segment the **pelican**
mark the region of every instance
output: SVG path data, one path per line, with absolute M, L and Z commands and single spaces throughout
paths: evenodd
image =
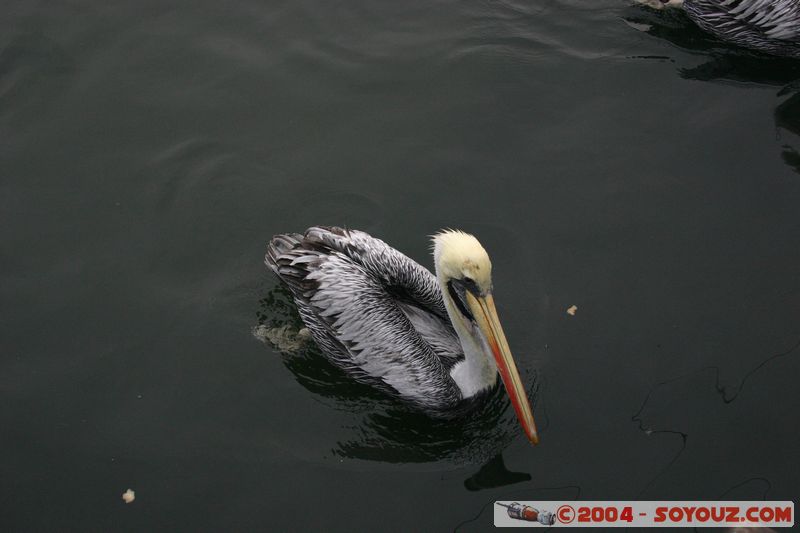
M 705 31 L 734 44 L 775 55 L 796 58 L 800 58 L 800 0 L 636 0 L 656 8 L 673 7 L 682 7 L 692 21 Z
M 456 417 L 479 396 L 495 387 L 499 372 L 521 426 L 531 443 L 537 444 L 539 440 L 530 404 L 498 318 L 492 294 L 491 263 L 487 253 L 475 237 L 461 231 L 445 230 L 433 236 L 434 274 L 405 255 L 365 232 L 334 227 L 311 227 L 303 234 L 283 234 L 272 237 L 264 261 L 291 291 L 303 322 L 328 359 L 355 379 L 375 386 L 436 417 Z

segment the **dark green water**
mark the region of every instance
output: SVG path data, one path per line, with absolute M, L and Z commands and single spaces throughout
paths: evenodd
M 488 504 L 496 499 L 799 499 L 800 389 L 800 63 L 753 56 L 703 35 L 680 16 L 653 14 L 622 1 L 304 2 L 5 2 L 0 9 L 0 428 L 0 524 L 4 531 L 275 531 L 304 530 L 485 531 L 492 521 Z M 427 236 L 445 226 L 476 234 L 493 257 L 497 305 L 525 382 L 535 389 L 542 444 L 534 449 L 525 442 L 502 395 L 463 424 L 443 427 L 345 379 L 310 348 L 290 357 L 253 338 L 254 325 L 292 323 L 291 310 L 261 260 L 268 240 L 275 233 L 302 230 L 312 224 L 339 224 L 369 231 L 430 267 Z M 119 496 L 130 486 L 137 501 L 125 506 Z

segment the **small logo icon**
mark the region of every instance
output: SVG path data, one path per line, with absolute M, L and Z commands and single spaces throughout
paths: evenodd
M 543 525 L 549 526 L 555 524 L 555 517 L 553 513 L 549 511 L 541 511 L 533 507 L 514 502 L 510 504 L 495 502 L 500 506 L 505 507 L 509 517 L 514 519 L 532 522 L 537 522 Z
M 562 505 L 557 509 L 556 514 L 560 523 L 567 524 L 571 523 L 574 519 L 576 514 L 574 508 L 569 505 Z

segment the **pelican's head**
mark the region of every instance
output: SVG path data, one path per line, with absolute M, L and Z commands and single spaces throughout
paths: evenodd
M 434 258 L 438 276 L 447 278 L 449 280 L 465 280 L 473 282 L 482 293 L 490 293 L 492 288 L 491 277 L 492 266 L 488 255 L 483 247 L 474 236 L 460 231 L 448 230 L 439 233 L 433 237 L 434 247 Z
M 433 237 L 435 267 L 447 310 L 454 328 L 458 334 L 465 352 L 465 361 L 456 366 L 451 374 L 466 396 L 495 381 L 496 371 L 500 374 L 517 416 L 529 440 L 535 445 L 539 442 L 531 407 L 497 315 L 492 295 L 491 262 L 487 253 L 475 237 L 460 231 L 446 230 Z

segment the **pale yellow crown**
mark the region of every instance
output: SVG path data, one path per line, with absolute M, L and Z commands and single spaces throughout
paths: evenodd
M 482 292 L 489 292 L 491 288 L 491 262 L 487 253 L 480 243 L 474 236 L 458 230 L 444 230 L 432 237 L 434 249 L 434 258 L 437 274 L 440 279 L 455 279 L 472 278 Z

